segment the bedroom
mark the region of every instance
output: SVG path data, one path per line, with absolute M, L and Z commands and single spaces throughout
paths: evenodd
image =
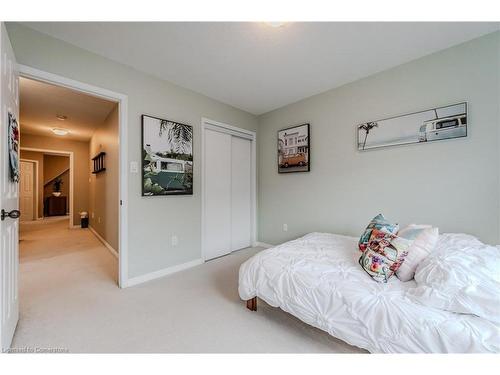
M 41 298 L 29 299 L 21 278 L 18 298 L 9 306 L 17 306 L 20 318 L 2 326 L 3 351 L 17 352 L 24 348 L 61 348 L 71 353 L 259 353 L 498 353 L 500 349 L 499 273 L 500 213 L 499 101 L 500 31 L 499 22 L 291 22 L 80 22 L 9 22 L 2 23 L 2 49 L 10 39 L 14 74 L 113 100 L 119 104 L 120 137 L 119 192 L 120 251 L 113 265 L 119 269 L 119 282 L 79 278 L 80 295 L 67 292 L 59 259 L 50 259 L 57 282 L 39 296 L 51 296 L 53 312 Z M 13 214 L 2 221 L 2 234 L 15 232 L 16 208 L 3 194 L 3 208 Z M 87 264 L 90 273 L 99 272 L 100 266 Z M 86 236 L 85 228 L 73 228 L 79 236 Z

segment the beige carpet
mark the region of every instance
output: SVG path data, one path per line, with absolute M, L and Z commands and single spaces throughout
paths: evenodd
M 261 249 L 256 248 L 243 250 L 179 273 L 127 289 L 119 289 L 116 284 L 117 274 L 117 261 L 88 229 L 67 229 L 67 219 L 21 224 L 20 277 L 21 316 L 13 342 L 12 348 L 61 348 L 73 352 L 224 352 L 359 352 L 362 351 L 307 325 L 290 315 L 259 301 L 259 310 L 253 313 L 246 309 L 237 292 L 237 277 L 240 264 Z

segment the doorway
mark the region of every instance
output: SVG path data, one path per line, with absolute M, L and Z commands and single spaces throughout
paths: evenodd
M 0 349 L 8 349 L 19 319 L 19 296 L 18 273 L 20 267 L 19 260 L 19 194 L 18 165 L 20 148 L 19 77 L 68 89 L 87 95 L 112 101 L 117 108 L 118 134 L 117 155 L 118 163 L 116 168 L 118 191 L 114 198 L 119 210 L 116 216 L 118 220 L 118 286 L 123 287 L 128 286 L 127 245 L 127 187 L 128 169 L 126 163 L 121 161 L 127 160 L 127 121 L 128 115 L 126 95 L 121 94 L 26 66 L 17 64 L 4 24 L 0 23 L 0 30 L 2 59 L 0 63 L 0 106 L 8 121 L 0 121 L 0 127 L 3 134 L 8 134 L 9 144 L 5 143 L 0 146 L 1 153 L 0 184 L 2 191 L 0 202 L 2 211 L 0 226 L 0 237 L 3 244 L 0 260 L 3 266 L 3 276 L 0 280 Z M 79 240 L 72 233 L 87 234 L 88 232 L 71 230 L 66 225 L 66 238 L 64 243 L 50 236 L 45 236 L 47 248 L 53 248 L 54 244 L 61 245 L 82 243 L 88 236 Z M 60 223 L 55 221 L 53 229 L 60 233 Z M 50 127 L 52 132 L 61 134 L 59 127 Z M 78 158 L 75 153 L 75 161 L 80 160 L 87 164 L 91 160 Z M 65 278 L 53 285 L 65 286 Z M 59 267 L 61 271 L 69 270 L 65 267 Z M 44 148 L 46 147 L 30 145 L 34 148 Z M 98 253 L 106 255 L 106 250 Z M 73 214 L 79 209 L 74 207 Z M 76 267 L 81 264 L 77 260 Z M 41 283 L 35 282 L 35 287 Z
M 119 287 L 123 288 L 128 286 L 128 280 L 127 211 L 128 203 L 126 198 L 128 190 L 127 184 L 128 174 L 128 168 L 124 160 L 127 160 L 127 152 L 128 138 L 127 133 L 128 101 L 127 96 L 119 93 L 77 81 L 61 76 L 18 64 L 19 76 L 26 79 L 29 79 L 67 89 L 96 98 L 98 98 L 114 102 L 117 107 L 118 137 L 117 152 L 117 165 L 115 170 L 116 176 L 117 193 L 115 197 L 118 208 L 117 220 L 118 220 L 116 245 L 113 247 L 106 241 L 102 242 L 110 251 L 115 250 L 114 254 L 118 259 L 118 283 Z M 72 223 L 73 227 L 80 225 L 77 208 L 70 200 L 70 217 L 74 222 Z M 102 218 L 94 217 L 97 224 L 104 224 Z M 77 156 L 76 155 L 69 156 L 75 164 Z M 92 221 L 92 212 L 87 212 L 89 221 Z M 103 241 L 104 239 L 94 230 L 94 234 Z M 99 147 L 99 144 L 92 146 L 92 151 Z M 93 173 L 91 177 L 98 178 Z
M 253 246 L 256 240 L 256 179 L 255 175 L 256 151 L 256 140 L 254 132 L 207 119 L 202 119 L 202 245 L 204 261 L 229 254 L 234 251 Z
M 20 202 L 22 222 L 20 226 L 20 241 L 29 238 L 30 242 L 21 242 L 20 247 L 21 266 L 26 259 L 31 262 L 44 256 L 65 255 L 65 248 L 68 254 L 74 252 L 75 247 L 67 244 L 57 250 L 58 246 L 73 235 L 67 229 L 85 229 L 87 234 L 82 234 L 82 239 L 89 237 L 87 249 L 93 246 L 91 239 L 95 236 L 114 256 L 118 258 L 119 216 L 118 185 L 119 133 L 118 103 L 71 89 L 29 78 L 19 77 L 20 105 L 20 157 L 38 161 L 37 180 L 39 184 L 37 195 L 41 198 L 35 214 L 42 219 L 34 224 L 34 180 L 33 163 L 21 162 L 20 179 Z M 47 247 L 46 237 L 59 238 L 59 242 Z M 102 158 L 99 171 L 95 169 L 94 154 Z M 27 253 L 36 254 L 35 259 Z
M 33 190 L 34 199 L 33 210 L 33 214 L 26 214 L 26 209 L 23 205 L 23 192 L 27 183 L 22 167 L 20 173 L 20 198 L 19 202 L 22 222 L 26 222 L 33 221 L 55 216 L 67 216 L 67 226 L 71 228 L 78 226 L 77 221 L 77 215 L 73 215 L 74 211 L 73 197 L 74 183 L 74 155 L 73 151 L 36 148 L 32 147 L 23 147 L 21 140 L 20 154 L 21 156 L 21 162 L 33 164 L 34 173 Z

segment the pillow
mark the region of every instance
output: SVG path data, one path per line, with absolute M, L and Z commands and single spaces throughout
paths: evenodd
M 399 228 L 398 224 L 394 224 L 387 221 L 383 215 L 380 214 L 374 217 L 366 228 L 359 241 L 358 246 L 361 251 L 365 251 L 368 245 L 371 236 L 374 229 L 385 232 L 389 234 L 396 234 Z
M 410 245 L 411 241 L 398 237 L 394 234 L 373 228 L 365 250 L 359 259 L 359 263 L 366 272 L 376 281 L 386 283 L 394 274 L 397 271 L 407 254 L 407 249 Z
M 429 225 L 420 225 L 412 224 L 398 232 L 398 236 L 406 239 L 412 241 L 412 242 L 407 250 L 408 254 L 399 268 L 396 273 L 397 277 L 404 282 L 413 279 L 417 267 L 420 262 L 427 257 L 436 246 L 439 236 L 439 230 Z
M 461 234 L 456 235 L 447 235 L 444 241 L 439 240 L 436 250 L 422 261 L 416 270 L 415 279 L 417 286 L 408 290 L 407 296 L 413 300 L 427 306 L 458 313 L 475 315 L 496 323 L 500 323 L 500 248 L 484 245 L 472 237 L 468 239 Z

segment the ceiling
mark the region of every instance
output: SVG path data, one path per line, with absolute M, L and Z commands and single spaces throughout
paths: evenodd
M 207 22 L 193 23 L 164 22 L 160 23 L 100 23 L 36 22 L 25 25 L 93 52 L 257 115 L 435 52 L 499 29 L 499 23 L 449 22 L 427 23 L 359 23 L 353 22 L 291 23 L 275 28 L 265 23 L 252 22 L 214 23 Z
M 58 137 L 52 132 L 52 128 L 63 128 L 69 130 L 69 133 L 62 138 L 85 141 L 90 139 L 96 128 L 100 126 L 114 107 L 116 103 L 65 88 L 21 77 L 20 82 L 20 127 L 22 133 Z M 57 119 L 57 115 L 67 116 L 66 120 L 62 121 Z

